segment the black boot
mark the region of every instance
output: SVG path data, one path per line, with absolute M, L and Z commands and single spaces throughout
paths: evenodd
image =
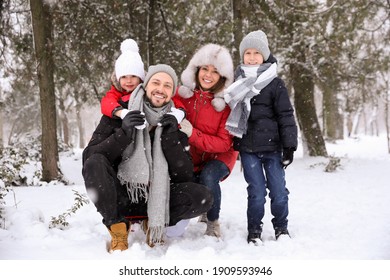
M 275 228 L 275 237 L 277 241 L 278 239 L 281 235 L 285 235 L 289 237 L 290 237 L 289 233 L 287 229 L 288 228 Z
M 248 244 L 255 244 L 253 245 L 258 246 L 262 245 L 261 233 L 249 233 L 247 239 Z

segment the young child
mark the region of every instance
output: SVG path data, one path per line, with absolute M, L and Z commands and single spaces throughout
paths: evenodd
M 121 105 L 130 100 L 130 96 L 137 86 L 143 82 L 145 78 L 144 64 L 139 53 L 139 48 L 136 42 L 132 39 L 126 39 L 121 44 L 120 51 L 121 49 L 121 54 L 117 59 L 115 63 L 115 70 L 111 77 L 111 88 L 101 100 L 101 113 L 111 118 L 119 118 L 123 119 L 129 111 Z M 174 115 L 180 124 L 185 115 L 184 108 L 181 102 L 174 98 L 173 100 L 176 108 L 172 108 L 172 112 L 170 114 Z
M 231 110 L 226 126 L 227 130 L 234 136 L 234 148 L 239 151 L 245 179 L 247 183 L 247 228 L 248 232 L 247 243 L 257 245 L 263 244 L 261 238 L 266 197 L 268 188 L 271 201 L 271 213 L 273 217 L 272 222 L 276 239 L 285 236 L 289 237 L 288 224 L 288 198 L 289 192 L 286 186 L 284 169 L 293 161 L 293 154 L 297 147 L 297 128 L 294 116 L 294 110 L 288 96 L 288 92 L 282 80 L 277 75 L 277 64 L 269 49 L 267 36 L 263 31 L 259 30 L 250 33 L 243 38 L 239 50 L 242 63 L 235 71 L 235 81 L 225 92 L 225 99 Z

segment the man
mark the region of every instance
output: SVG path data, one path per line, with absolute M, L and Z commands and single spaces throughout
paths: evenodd
M 129 113 L 122 119 L 113 119 L 103 115 L 101 120 L 83 154 L 83 174 L 88 195 L 95 205 L 110 233 L 111 239 L 109 251 L 128 249 L 128 238 L 131 222 L 142 220 L 146 232 L 148 245 L 152 247 L 157 243 L 163 243 L 164 227 L 174 225 L 181 220 L 196 217 L 205 212 L 211 207 L 213 200 L 212 195 L 205 186 L 192 183 L 193 173 L 193 167 L 190 156 L 187 151 L 188 139 L 186 135 L 178 130 L 178 124 L 176 118 L 170 113 L 173 106 L 172 97 L 176 91 L 177 77 L 174 70 L 169 65 L 159 64 L 150 67 L 143 83 L 134 90 L 127 104 L 121 104 L 124 108 L 128 107 Z

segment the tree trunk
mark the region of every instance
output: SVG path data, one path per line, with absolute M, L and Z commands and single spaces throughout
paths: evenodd
M 42 180 L 47 182 L 58 179 L 59 175 L 58 160 L 59 160 L 58 153 L 56 127 L 55 89 L 53 76 L 54 68 L 53 54 L 52 29 L 51 14 L 50 16 L 49 5 L 42 0 L 30 0 L 30 4 L 32 20 L 35 54 L 37 62 L 37 71 L 39 86 L 41 109 L 42 137 Z
M 69 127 L 69 121 L 66 112 L 63 112 L 61 120 L 62 125 L 63 137 L 63 141 L 65 145 L 69 147 L 71 143 L 70 144 Z
M 387 138 L 388 152 L 390 155 L 390 131 L 389 114 L 389 109 L 390 95 L 390 91 L 388 86 L 388 93 L 386 97 L 385 106 L 385 116 L 386 132 Z
M 154 18 L 155 20 L 156 11 L 157 7 L 156 0 L 149 0 L 149 6 L 147 18 L 147 28 L 146 32 L 147 44 L 147 68 L 151 65 L 155 64 L 154 51 L 154 43 L 153 38 L 155 37 L 154 35 L 155 23 Z
M 375 106 L 371 109 L 371 113 L 368 122 L 368 126 L 370 135 L 375 136 L 379 136 L 378 119 L 377 121 L 378 113 L 378 107 L 377 105 L 373 105 Z
M 241 9 L 241 4 L 242 6 L 241 0 L 232 0 L 233 20 L 233 26 L 234 46 L 233 57 L 234 65 L 238 65 L 240 63 L 240 59 L 239 46 L 243 38 L 242 16 Z
M 323 109 L 324 127 L 324 135 L 330 140 L 335 140 L 342 139 L 344 134 L 343 130 L 344 126 L 343 118 L 339 111 L 339 103 L 337 99 L 337 90 L 328 85 L 327 87 L 326 85 L 322 87 L 323 97 Z
M 0 152 L 3 149 L 4 145 L 4 124 L 3 120 L 4 120 L 3 114 L 4 102 L 2 99 L 1 94 L 0 97 Z
M 390 115 L 389 111 L 390 95 L 390 83 L 388 79 L 385 79 L 386 83 L 385 81 L 386 88 L 385 86 L 385 92 L 386 92 L 384 97 L 385 101 L 384 103 L 385 109 L 384 107 L 385 113 L 385 125 L 386 129 L 387 145 L 389 155 L 390 153 L 390 124 L 389 119 Z
M 360 122 L 360 118 L 362 115 L 363 110 L 363 106 L 361 103 L 355 113 L 352 123 L 352 127 L 351 134 L 352 137 L 358 134 L 358 130 Z
M 59 98 L 59 113 L 60 129 L 63 143 L 68 146 L 70 145 L 69 132 L 69 124 L 68 126 L 69 121 L 67 115 L 66 109 L 65 107 L 63 98 Z
M 84 132 L 84 127 L 82 122 L 81 111 L 81 107 L 77 101 L 76 108 L 76 115 L 78 128 L 79 134 L 79 148 L 83 149 L 85 147 Z
M 292 80 L 292 85 L 294 89 L 294 95 L 295 107 L 299 125 L 303 135 L 303 138 L 306 142 L 309 156 L 327 156 L 327 153 L 325 143 L 322 134 L 315 108 L 314 97 L 314 82 L 311 73 L 304 67 L 305 55 L 302 48 L 301 50 L 296 50 L 297 60 L 303 63 L 301 64 L 291 64 L 290 68 Z

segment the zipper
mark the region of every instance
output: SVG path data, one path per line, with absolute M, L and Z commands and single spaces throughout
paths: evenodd
M 194 122 L 194 126 L 197 124 L 198 116 L 203 106 L 207 104 L 207 100 L 202 91 L 200 91 L 199 98 L 199 102 L 198 104 L 198 100 L 196 97 L 194 104 L 194 109 L 195 115 Z M 202 152 L 201 156 L 201 160 L 204 161 L 204 157 L 205 159 L 206 152 Z
M 197 122 L 198 115 L 203 106 L 207 104 L 207 96 L 205 96 L 200 90 L 199 98 L 199 102 L 198 104 L 198 100 L 196 97 L 194 104 L 194 111 L 196 114 L 195 113 L 194 126 Z

